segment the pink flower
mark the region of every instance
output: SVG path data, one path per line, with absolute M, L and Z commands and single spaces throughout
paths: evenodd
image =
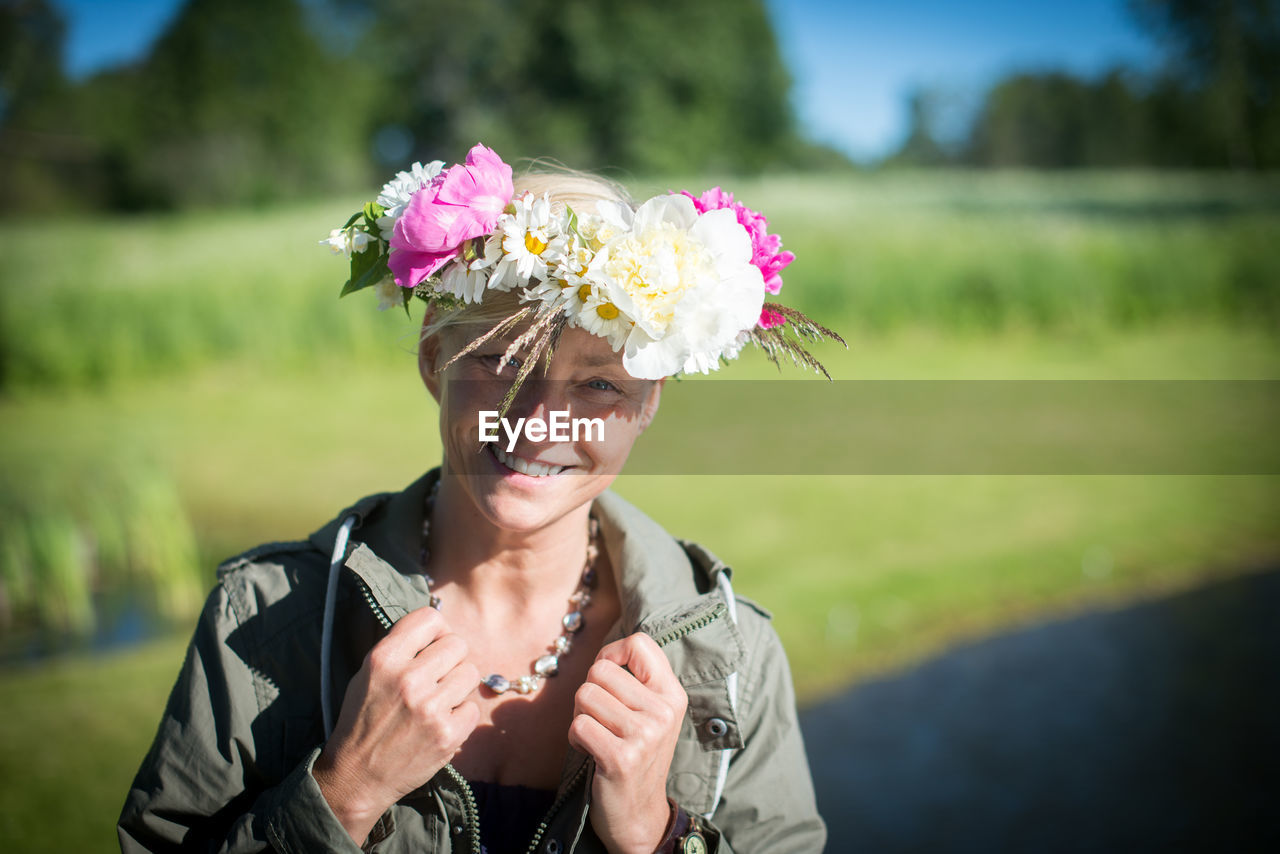
M 764 329 L 769 329 L 784 325 L 786 322 L 786 317 L 778 312 L 767 308 L 763 308 L 759 319 L 757 325 Z
M 692 199 L 699 214 L 712 210 L 729 208 L 734 211 L 738 221 L 750 235 L 753 248 L 752 262 L 761 270 L 767 292 L 777 295 L 782 285 L 780 271 L 793 261 L 795 256 L 791 252 L 782 250 L 780 236 L 767 233 L 768 222 L 764 216 L 735 201 L 732 194 L 716 187 L 697 197 L 685 190 L 682 194 Z M 780 325 L 786 320 L 779 315 L 779 320 L 771 325 Z M 762 314 L 761 325 L 766 327 Z
M 491 233 L 504 209 L 513 196 L 512 171 L 492 150 L 478 143 L 467 155 L 466 165 L 454 165 L 412 196 L 404 212 L 396 222 L 390 243 L 393 250 L 388 261 L 397 285 L 412 287 L 429 277 L 461 253 L 462 245 L 468 240 Z

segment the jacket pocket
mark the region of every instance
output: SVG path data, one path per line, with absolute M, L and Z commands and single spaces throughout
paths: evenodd
M 712 801 L 721 760 L 721 751 L 704 749 L 696 734 L 690 718 L 686 717 L 682 732 L 673 755 L 671 767 L 667 779 L 667 794 L 688 812 L 702 814 L 709 812 L 714 805 Z

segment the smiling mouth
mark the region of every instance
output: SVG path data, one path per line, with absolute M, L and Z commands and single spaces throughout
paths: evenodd
M 496 443 L 487 443 L 489 449 L 496 459 L 505 466 L 519 473 L 532 477 L 550 477 L 561 473 L 571 467 L 567 466 L 557 466 L 524 459 L 504 451 Z

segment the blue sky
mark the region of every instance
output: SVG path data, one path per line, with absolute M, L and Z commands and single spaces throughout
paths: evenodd
M 1060 68 L 1089 75 L 1119 62 L 1148 67 L 1155 62 L 1155 47 L 1127 16 L 1122 0 L 1074 0 L 1068 3 L 1031 0 L 899 0 L 766 0 L 777 29 L 782 51 L 794 78 L 793 98 L 799 118 L 810 136 L 866 161 L 891 152 L 906 134 L 906 96 L 915 86 L 941 88 L 962 113 L 996 78 L 1012 70 Z M 175 13 L 182 0 L 52 0 L 68 17 L 66 63 L 70 73 L 79 76 L 141 56 Z

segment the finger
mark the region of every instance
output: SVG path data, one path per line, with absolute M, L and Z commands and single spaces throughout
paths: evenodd
M 665 695 L 673 694 L 680 686 L 665 655 L 655 641 L 645 633 L 638 632 L 602 648 L 597 658 L 611 661 L 628 669 L 642 684 Z
M 460 704 L 451 711 L 451 720 L 462 735 L 461 741 L 465 741 L 478 725 L 480 716 L 479 707 L 476 702 L 468 700 Z
M 568 737 L 570 745 L 595 759 L 602 773 L 608 776 L 614 771 L 612 757 L 613 753 L 620 740 L 598 721 L 589 715 L 581 714 L 575 717 L 570 726 Z
M 596 683 L 589 682 L 583 684 L 575 695 L 575 714 L 588 715 L 603 725 L 615 736 L 624 739 L 631 737 L 635 729 L 634 718 L 638 713 L 629 708 L 618 698 Z
M 430 607 L 424 607 L 408 613 L 394 624 L 387 635 L 374 648 L 382 648 L 386 654 L 401 658 L 411 658 L 432 642 L 449 631 L 448 625 L 438 610 Z
M 467 700 L 477 689 L 479 685 L 479 674 L 477 668 L 468 662 L 463 662 L 452 669 L 441 678 L 437 684 L 437 689 L 440 693 L 441 698 L 451 709 L 455 709 L 464 704 Z
M 452 747 L 455 755 L 474 730 L 479 720 L 479 711 L 477 703 L 466 701 L 450 711 L 445 720 L 441 721 L 440 733 L 445 744 Z
M 410 662 L 409 666 L 423 671 L 431 681 L 437 681 L 460 663 L 466 660 L 469 653 L 469 648 L 465 641 L 457 634 L 451 632 L 440 636 L 419 652 Z
M 663 701 L 654 691 L 640 682 L 636 676 L 610 660 L 599 659 L 591 665 L 587 675 L 587 682 L 596 684 L 615 697 L 629 709 L 639 712 L 648 711 Z

